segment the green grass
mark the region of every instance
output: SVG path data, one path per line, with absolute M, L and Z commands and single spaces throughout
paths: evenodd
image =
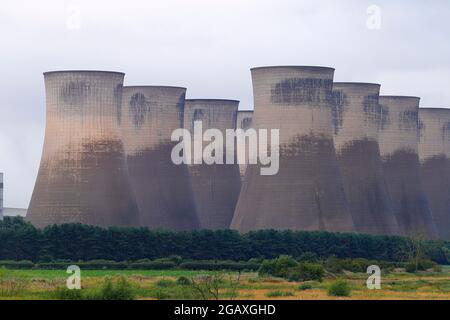
M 190 282 L 193 278 L 208 275 L 216 276 L 218 272 L 177 270 L 87 270 L 82 272 L 83 298 L 98 297 L 102 286 L 109 277 L 115 282 L 121 277 L 125 277 L 131 286 L 133 295 L 137 298 L 164 299 L 202 299 L 201 295 Z M 414 298 L 415 292 L 422 298 L 433 297 L 450 298 L 450 267 L 444 267 L 441 273 L 427 272 L 409 274 L 400 272 L 383 275 L 382 282 L 382 292 L 367 290 L 365 283 L 367 275 L 363 273 L 355 273 L 343 276 L 352 292 L 351 296 L 358 298 L 375 298 L 379 297 L 388 298 L 389 296 Z M 220 285 L 220 298 L 225 299 L 244 298 L 267 299 L 300 296 L 313 299 L 317 297 L 326 298 L 329 289 L 337 279 L 331 276 L 325 278 L 323 282 L 289 282 L 282 279 L 270 277 L 257 277 L 255 273 L 242 273 L 240 284 L 232 285 L 232 280 L 238 278 L 236 273 L 222 274 Z M 63 270 L 12 270 L 0 269 L 1 282 L 0 299 L 38 299 L 77 298 L 76 294 L 69 292 L 56 292 L 58 288 L 63 288 L 69 275 Z M 185 277 L 184 281 L 179 282 L 180 277 Z M 107 293 L 112 291 L 108 289 Z

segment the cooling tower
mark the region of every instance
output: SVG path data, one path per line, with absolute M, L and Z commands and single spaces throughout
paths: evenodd
M 158 228 L 178 230 L 189 230 L 198 228 L 198 219 L 186 164 L 175 165 L 171 159 L 171 150 L 178 142 L 171 142 L 171 135 L 174 130 L 183 127 L 184 108 L 186 88 L 154 86 L 141 86 L 139 87 L 124 87 L 122 103 L 123 116 L 122 131 L 131 183 L 138 203 L 141 224 L 153 229 Z
M 122 90 L 124 74 L 114 72 L 92 71 L 62 71 L 45 73 L 46 103 L 46 124 L 44 144 L 40 167 L 27 215 L 27 219 L 37 227 L 43 227 L 48 225 L 74 222 L 100 226 L 138 226 L 138 213 L 136 203 L 132 193 L 126 166 L 126 160 L 120 132 Z
M 364 83 L 333 83 L 333 100 L 332 109 L 335 146 L 339 165 L 343 179 L 345 191 L 356 232 L 375 234 L 395 234 L 397 230 L 397 224 L 393 214 L 389 197 L 383 177 L 378 137 L 381 114 L 378 102 L 379 97 L 380 85 Z
M 238 111 L 237 116 L 236 128 L 241 129 L 245 131 L 254 127 L 252 123 L 253 119 L 253 111 Z M 244 177 L 246 168 L 248 163 L 249 155 L 249 151 L 247 147 L 242 149 L 237 149 L 237 155 L 238 159 L 244 159 L 240 161 L 239 162 L 240 172 L 242 180 Z M 248 138 L 246 142 L 246 147 L 249 142 Z M 241 163 L 245 161 L 245 163 Z
M 422 188 L 418 155 L 418 111 L 420 99 L 413 97 L 381 96 L 379 101 L 381 106 L 382 116 L 380 126 L 380 148 L 383 164 L 383 170 L 387 187 L 393 206 L 395 216 L 399 226 L 399 233 L 414 236 L 420 235 L 431 237 L 435 237 L 435 230 L 427 200 Z
M 4 207 L 3 204 L 3 193 L 4 189 L 3 180 L 3 173 L 0 173 L 0 220 L 2 220 L 4 215 L 3 212 Z
M 336 157 L 333 141 L 331 102 L 334 69 L 321 67 L 265 67 L 251 69 L 254 98 L 254 111 L 253 124 L 256 129 L 279 129 L 279 172 L 274 175 L 261 175 L 261 168 L 267 166 L 260 164 L 248 164 L 240 196 L 231 227 L 245 233 L 250 230 L 267 229 L 317 230 L 336 231 L 353 231 L 354 227 L 348 208 Z
M 447 240 L 450 240 L 450 109 L 428 108 L 421 108 L 419 111 L 420 130 L 419 151 L 419 155 L 421 163 L 421 173 L 424 189 L 431 207 L 439 238 Z
M 228 229 L 233 215 L 241 187 L 239 167 L 235 159 L 233 164 L 225 164 L 225 159 L 223 159 L 224 164 L 193 164 L 189 165 L 189 170 L 201 228 L 206 229 Z M 209 129 L 218 129 L 223 135 L 225 145 L 225 130 L 230 129 L 235 130 L 238 105 L 239 101 L 229 100 L 223 100 L 198 99 L 194 100 L 186 100 L 184 123 L 184 128 L 188 130 L 193 134 L 195 121 L 201 121 L 204 132 Z M 203 142 L 204 147 L 211 142 Z M 225 147 L 223 153 L 225 158 L 226 152 Z

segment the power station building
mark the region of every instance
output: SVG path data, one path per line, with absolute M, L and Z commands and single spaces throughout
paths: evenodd
M 236 160 L 236 152 L 232 164 L 226 164 L 226 158 L 227 149 L 225 141 L 227 129 L 235 130 L 239 101 L 214 99 L 195 99 L 186 101 L 184 116 L 184 126 L 191 134 L 193 148 L 202 147 L 199 153 L 192 149 L 192 161 L 189 167 L 190 178 L 200 223 L 201 229 L 228 229 L 231 222 L 240 191 L 241 185 L 239 166 Z M 212 141 L 204 141 L 203 137 L 209 129 L 217 130 L 223 137 L 223 146 L 219 143 L 216 150 L 210 154 L 206 148 Z M 213 161 L 213 157 L 219 156 L 221 150 L 223 156 L 222 160 L 223 164 L 214 163 L 208 164 Z M 195 122 L 203 127 L 199 137 L 195 133 Z
M 122 119 L 121 104 L 124 73 L 100 71 L 59 71 L 45 73 L 46 107 L 46 124 L 44 144 L 40 167 L 26 218 L 37 227 L 43 227 L 48 225 L 74 222 L 100 226 L 139 226 L 137 205 L 131 190 L 120 129 Z
M 241 110 L 243 111 L 238 111 L 237 116 L 236 128 L 241 129 L 245 131 L 253 128 L 253 111 L 247 111 Z M 237 148 L 237 155 L 238 159 L 240 159 L 239 163 L 241 178 L 244 178 L 246 168 L 248 163 L 249 155 L 249 149 L 248 147 L 249 141 L 247 138 L 245 148 Z M 244 164 L 244 161 L 242 159 L 246 160 Z
M 421 164 L 421 174 L 424 187 L 433 215 L 434 220 L 438 231 L 439 238 L 447 240 L 450 240 L 450 109 L 438 108 L 420 108 L 419 112 L 420 134 L 419 153 Z
M 262 164 L 248 164 L 243 185 L 231 227 L 242 232 L 261 229 L 323 230 L 330 231 L 354 231 L 354 226 L 346 200 L 333 142 L 331 99 L 334 73 L 334 69 L 323 67 L 280 66 L 255 68 L 251 70 L 253 83 L 254 105 L 253 125 L 255 129 L 279 129 L 279 172 L 274 175 L 261 175 Z
M 425 195 L 420 177 L 420 168 L 418 156 L 418 114 L 420 98 L 399 96 L 381 96 L 379 101 L 382 113 L 380 128 L 380 148 L 383 164 L 383 170 L 390 197 L 393 205 L 394 213 L 398 223 L 400 233 L 413 236 L 425 236 L 431 238 L 436 237 L 436 231 L 427 199 Z
M 183 127 L 186 88 L 159 86 L 138 86 L 136 87 L 124 87 L 122 102 L 122 132 L 131 183 L 138 205 L 141 225 L 154 229 L 193 230 L 199 227 L 192 189 L 190 185 L 187 164 L 178 165 L 174 164 L 171 158 L 171 151 L 177 142 L 171 141 L 171 135 L 174 130 Z
M 397 223 L 393 214 L 389 196 L 384 183 L 378 138 L 381 115 L 378 101 L 380 88 L 380 84 L 358 83 L 333 83 L 333 104 L 332 108 L 335 146 L 339 165 L 343 179 L 345 191 L 356 232 L 375 234 L 397 234 Z

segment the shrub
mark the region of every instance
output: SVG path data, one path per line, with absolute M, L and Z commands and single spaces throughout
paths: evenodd
M 416 261 L 408 261 L 410 262 L 406 263 L 405 268 L 406 272 L 411 273 L 413 273 L 417 271 L 424 271 L 435 267 L 436 265 L 435 263 L 429 260 L 423 259 L 422 260 Z
M 137 262 L 134 262 L 130 264 L 130 268 L 134 269 L 149 270 L 167 270 L 176 268 L 177 265 L 173 262 L 169 260 L 158 260 L 152 261 L 145 259 L 147 260 L 141 260 Z
M 290 281 L 308 281 L 313 280 L 322 281 L 324 274 L 324 269 L 321 264 L 305 263 L 301 263 L 296 266 L 290 269 L 289 269 L 287 277 Z
M 1 261 L 0 262 L 0 267 L 3 267 L 9 269 L 31 269 L 35 267 L 34 263 L 28 260 L 12 261 L 14 260 L 3 260 Z
M 260 267 L 258 271 L 260 275 L 269 275 L 279 277 L 287 277 L 289 273 L 292 268 L 297 266 L 298 262 L 290 256 L 283 255 L 276 259 L 270 260 L 264 260 Z
M 313 288 L 312 284 L 308 283 L 303 283 L 305 284 L 301 284 L 298 288 L 298 290 L 303 291 L 313 289 Z
M 65 287 L 61 287 L 63 288 L 57 288 L 55 292 L 53 294 L 54 298 L 60 300 L 85 300 L 82 290 L 77 290 L 75 289 L 71 290 Z
M 239 271 L 250 270 L 255 271 L 259 269 L 260 265 L 255 263 L 246 262 L 224 261 L 190 261 L 182 263 L 179 267 L 182 269 L 189 270 L 206 270 L 210 271 L 221 270 L 226 270 Z
M 166 279 L 163 279 L 159 280 L 156 284 L 157 287 L 161 287 L 165 288 L 166 287 L 170 287 L 175 285 L 175 282 L 172 280 Z
M 100 290 L 98 294 L 92 297 L 96 300 L 132 300 L 135 298 L 135 294 L 131 284 L 127 281 L 125 277 L 120 277 L 116 282 L 111 279 L 106 279 Z
M 276 290 L 278 291 L 271 291 L 267 293 L 266 294 L 267 297 L 284 297 L 293 296 L 295 295 L 291 292 L 287 291 L 282 291 Z
M 186 286 L 191 284 L 192 283 L 191 280 L 186 277 L 182 276 L 177 279 L 177 284 L 182 286 Z
M 329 288 L 328 293 L 329 296 L 336 296 L 341 297 L 341 296 L 345 297 L 350 296 L 351 292 L 351 290 L 350 286 L 347 281 L 340 279 L 338 281 L 337 279 L 334 283 L 333 282 Z

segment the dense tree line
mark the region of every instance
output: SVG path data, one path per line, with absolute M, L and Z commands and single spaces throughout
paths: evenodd
M 54 225 L 41 230 L 34 227 L 20 218 L 5 218 L 0 223 L 0 260 L 30 260 L 34 262 L 59 260 L 82 261 L 101 259 L 120 261 L 135 261 L 141 259 L 156 259 L 176 255 L 184 259 L 201 260 L 225 260 L 244 261 L 254 258 L 272 259 L 281 255 L 288 255 L 299 258 L 305 255 L 313 255 L 320 258 L 335 256 L 339 258 L 362 258 L 389 261 L 403 261 L 411 245 L 411 240 L 402 237 L 388 236 L 373 236 L 364 234 L 265 230 L 241 234 L 232 230 L 223 230 L 215 231 L 205 230 L 182 232 L 159 230 L 151 230 L 144 228 L 113 228 L 103 229 L 98 227 L 76 224 Z M 423 241 L 423 245 L 429 258 L 439 263 L 449 263 L 450 242 Z

